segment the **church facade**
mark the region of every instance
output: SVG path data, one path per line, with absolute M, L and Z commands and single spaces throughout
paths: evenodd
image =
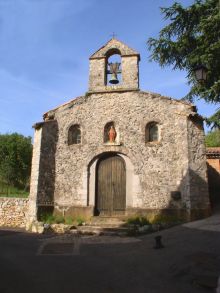
M 206 169 L 206 159 L 204 141 L 203 121 L 192 104 L 162 96 L 158 94 L 141 91 L 139 87 L 139 66 L 140 56 L 137 52 L 118 40 L 114 38 L 90 57 L 89 78 L 89 88 L 87 93 L 44 114 L 44 121 L 35 124 L 34 148 L 32 166 L 29 219 L 35 219 L 41 209 L 51 209 L 54 213 L 88 218 L 94 216 L 120 216 L 145 215 L 167 213 L 191 219 L 207 216 L 210 210 Z M 120 62 L 110 62 L 115 55 Z

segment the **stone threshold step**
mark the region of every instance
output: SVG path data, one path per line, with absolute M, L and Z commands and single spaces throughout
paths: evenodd
M 117 228 L 126 227 L 126 223 L 124 222 L 111 223 L 101 222 L 89 222 L 91 223 L 87 223 L 84 227 L 95 226 L 93 227 L 108 228 Z
M 124 227 L 114 227 L 92 226 L 78 226 L 77 229 L 78 233 L 83 234 L 88 234 L 105 235 L 126 235 L 128 231 L 128 228 Z
M 106 224 L 116 224 L 120 225 L 125 224 L 125 222 L 126 218 L 124 217 L 110 217 L 104 216 L 106 217 L 102 216 L 103 217 L 97 216 L 99 217 L 92 217 L 90 221 L 91 225 L 98 224 L 98 225 L 103 223 Z

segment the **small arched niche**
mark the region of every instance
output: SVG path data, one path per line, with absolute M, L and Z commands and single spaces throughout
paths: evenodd
M 77 144 L 81 144 L 81 131 L 80 126 L 79 124 L 75 124 L 71 126 L 70 127 L 68 131 L 68 145 Z
M 106 85 L 111 86 L 119 84 L 122 82 L 121 65 L 121 52 L 117 49 L 116 48 L 109 50 L 106 54 Z
M 106 144 L 115 144 L 119 142 L 119 132 L 117 126 L 116 126 L 114 121 L 113 121 L 106 123 L 106 125 L 104 127 L 103 142 Z
M 151 142 L 158 142 L 159 140 L 159 127 L 158 122 L 153 121 L 151 122 L 150 122 L 146 125 L 145 130 L 145 141 L 146 143 Z

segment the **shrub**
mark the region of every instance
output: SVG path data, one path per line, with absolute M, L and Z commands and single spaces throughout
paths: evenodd
M 49 213 L 42 213 L 41 215 L 40 213 L 39 220 L 45 223 L 50 224 L 54 223 L 55 219 L 54 215 L 53 215 Z
M 84 219 L 80 217 L 77 217 L 76 221 L 79 226 L 82 226 L 84 222 Z
M 8 185 L 0 180 L 0 197 L 12 197 L 23 198 L 27 198 L 29 196 L 29 192 L 25 191 L 24 189 L 20 189 L 16 187 Z
M 132 225 L 137 225 L 141 226 L 148 225 L 150 224 L 147 218 L 140 216 L 142 217 L 136 216 L 138 217 L 133 217 L 128 219 L 127 222 L 127 224 Z
M 55 216 L 55 223 L 59 224 L 64 223 L 65 223 L 65 219 L 64 216 L 62 216 L 58 215 L 60 216 Z
M 70 225 L 74 224 L 72 223 L 74 222 L 72 217 L 68 216 L 65 218 L 65 224 Z
M 183 222 L 183 219 L 180 217 L 179 217 L 172 215 L 166 215 L 161 214 L 154 216 L 152 220 L 151 221 L 152 224 L 179 224 Z

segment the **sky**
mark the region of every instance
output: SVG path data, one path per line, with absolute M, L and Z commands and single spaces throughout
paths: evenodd
M 141 90 L 153 92 L 179 99 L 185 96 L 189 90 L 186 77 L 186 72 L 178 71 L 173 71 L 171 67 L 161 68 L 154 62 L 149 62 L 150 53 L 146 44 L 149 37 L 158 37 L 159 32 L 166 24 L 160 11 L 160 7 L 168 7 L 176 1 L 170 0 L 60 0 L 0 0 L 0 134 L 16 132 L 28 136 L 33 136 L 34 131 L 31 126 L 36 122 L 42 121 L 42 114 L 76 97 L 84 94 L 88 89 L 89 57 L 109 40 L 113 32 L 118 36 L 115 37 L 139 52 L 141 56 L 140 69 L 140 86 Z M 214 112 L 217 106 L 198 101 L 196 104 L 201 115 L 208 116 Z M 192 4 L 193 0 L 178 1 L 185 6 Z

